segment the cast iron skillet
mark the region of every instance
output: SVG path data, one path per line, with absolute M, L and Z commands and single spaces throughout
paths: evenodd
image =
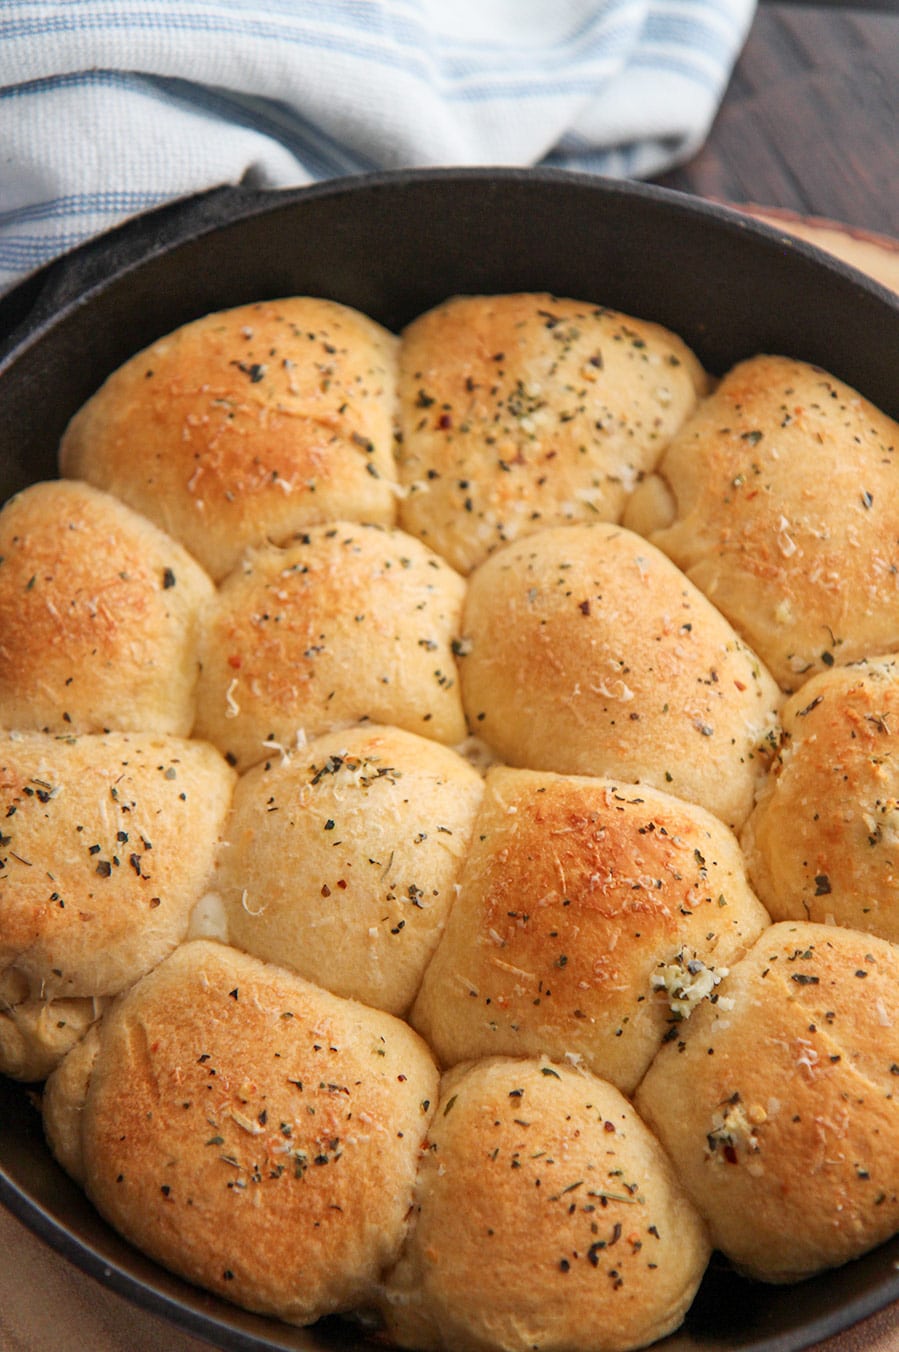
M 110 371 L 142 346 L 186 321 L 227 305 L 297 293 L 326 296 L 353 305 L 394 330 L 452 293 L 538 289 L 601 303 L 666 324 L 681 334 L 713 373 L 759 351 L 775 351 L 817 362 L 899 418 L 899 302 L 891 293 L 807 245 L 729 210 L 651 187 L 550 171 L 484 170 L 416 171 L 360 177 L 287 192 L 214 191 L 144 216 L 44 269 L 0 302 L 0 500 L 30 482 L 55 475 L 55 448 L 68 419 Z M 104 1284 L 228 1352 L 321 1352 L 370 1346 L 363 1328 L 334 1319 L 301 1331 L 233 1308 L 164 1272 L 116 1237 L 50 1158 L 29 1089 L 0 1078 L 0 1201 L 46 1241 Z M 796 1287 L 770 1287 L 743 1281 L 715 1257 L 683 1329 L 659 1345 L 666 1352 L 794 1352 L 899 1299 L 898 1236 L 864 1258 Z

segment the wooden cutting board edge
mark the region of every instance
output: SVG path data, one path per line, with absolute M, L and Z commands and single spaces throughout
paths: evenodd
M 866 231 L 849 225 L 821 218 L 804 216 L 789 210 L 748 203 L 731 203 L 736 209 L 829 252 L 842 261 L 857 268 L 888 288 L 899 293 L 899 239 Z

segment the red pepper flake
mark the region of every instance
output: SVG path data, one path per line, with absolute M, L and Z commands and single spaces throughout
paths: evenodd
M 233 669 L 240 669 L 242 666 L 242 656 L 238 654 L 231 654 L 227 660 L 229 666 Z

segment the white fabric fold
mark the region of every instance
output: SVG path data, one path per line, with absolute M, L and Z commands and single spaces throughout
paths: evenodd
M 0 291 L 87 238 L 169 199 L 228 183 L 280 188 L 375 169 L 434 166 L 543 164 L 619 177 L 647 177 L 694 154 L 707 134 L 752 19 L 754 0 L 430 0 L 6 0 L 0 8 Z

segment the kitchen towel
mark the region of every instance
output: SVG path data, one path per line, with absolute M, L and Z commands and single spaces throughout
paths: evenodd
M 169 200 L 223 184 L 281 187 L 374 170 L 422 166 L 545 165 L 618 177 L 648 177 L 691 156 L 705 138 L 752 19 L 755 0 L 4 0 L 0 8 L 0 292 L 49 260 L 129 217 Z

